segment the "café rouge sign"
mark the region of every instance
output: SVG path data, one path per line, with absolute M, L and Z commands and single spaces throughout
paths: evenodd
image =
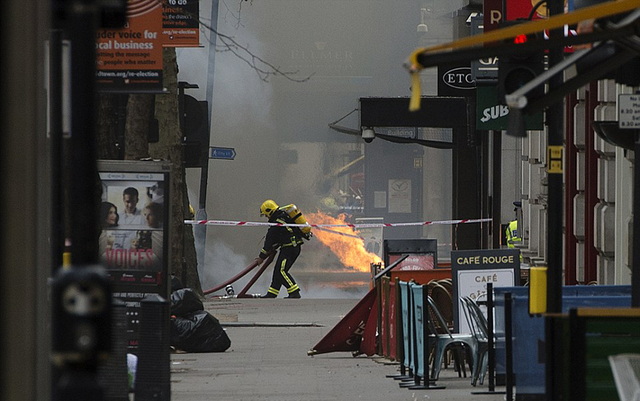
M 472 256 L 461 256 L 456 259 L 456 263 L 459 265 L 484 265 L 511 264 L 515 263 L 515 255 L 474 255 Z

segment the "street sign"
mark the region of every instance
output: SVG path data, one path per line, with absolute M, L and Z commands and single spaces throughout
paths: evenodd
M 209 159 L 217 159 L 232 160 L 236 157 L 236 152 L 234 148 L 211 147 L 210 148 L 209 155 Z
M 496 85 L 479 85 L 477 89 L 476 114 L 476 128 L 479 130 L 506 130 L 508 125 L 508 119 L 509 109 L 506 105 L 502 105 L 498 102 L 497 89 Z M 544 121 L 542 111 L 531 115 L 525 115 L 525 130 L 542 130 Z
M 640 95 L 628 94 L 620 94 L 618 97 L 618 114 L 619 128 L 624 129 L 636 129 L 640 128 Z

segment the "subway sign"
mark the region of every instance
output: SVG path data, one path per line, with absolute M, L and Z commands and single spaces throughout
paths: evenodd
M 507 130 L 508 121 L 509 107 L 498 102 L 497 87 L 494 85 L 480 85 L 475 89 L 477 90 L 476 107 L 476 130 Z M 543 130 L 543 114 L 540 112 L 532 115 L 525 116 L 525 130 Z

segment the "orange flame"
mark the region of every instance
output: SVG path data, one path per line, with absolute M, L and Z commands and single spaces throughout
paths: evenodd
M 349 267 L 361 272 L 370 272 L 370 263 L 382 263 L 381 259 L 378 255 L 366 251 L 363 238 L 359 238 L 359 233 L 350 227 L 332 227 L 325 229 L 313 229 L 314 237 L 331 250 L 339 259 L 344 266 Z M 347 224 L 346 215 L 341 214 L 336 218 L 318 211 L 317 213 L 311 213 L 307 215 L 308 221 L 312 224 Z M 348 235 L 341 235 L 336 233 L 342 233 Z M 334 232 L 326 231 L 327 229 Z

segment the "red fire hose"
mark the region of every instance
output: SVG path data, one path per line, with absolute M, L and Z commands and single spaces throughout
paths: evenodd
M 238 293 L 237 297 L 240 298 L 246 298 L 251 296 L 246 296 L 246 293 L 262 274 L 264 272 L 271 262 L 273 260 L 274 254 L 271 254 L 267 259 L 262 265 L 262 266 L 259 270 L 245 287 Z
M 261 262 L 255 260 L 242 271 L 235 276 L 228 280 L 210 289 L 203 291 L 204 296 L 220 290 L 232 283 L 233 283 L 261 264 L 263 266 L 254 277 L 249 284 L 241 293 L 243 295 L 258 278 L 262 274 L 266 268 L 272 261 L 276 253 L 271 253 L 264 262 L 260 263 Z

